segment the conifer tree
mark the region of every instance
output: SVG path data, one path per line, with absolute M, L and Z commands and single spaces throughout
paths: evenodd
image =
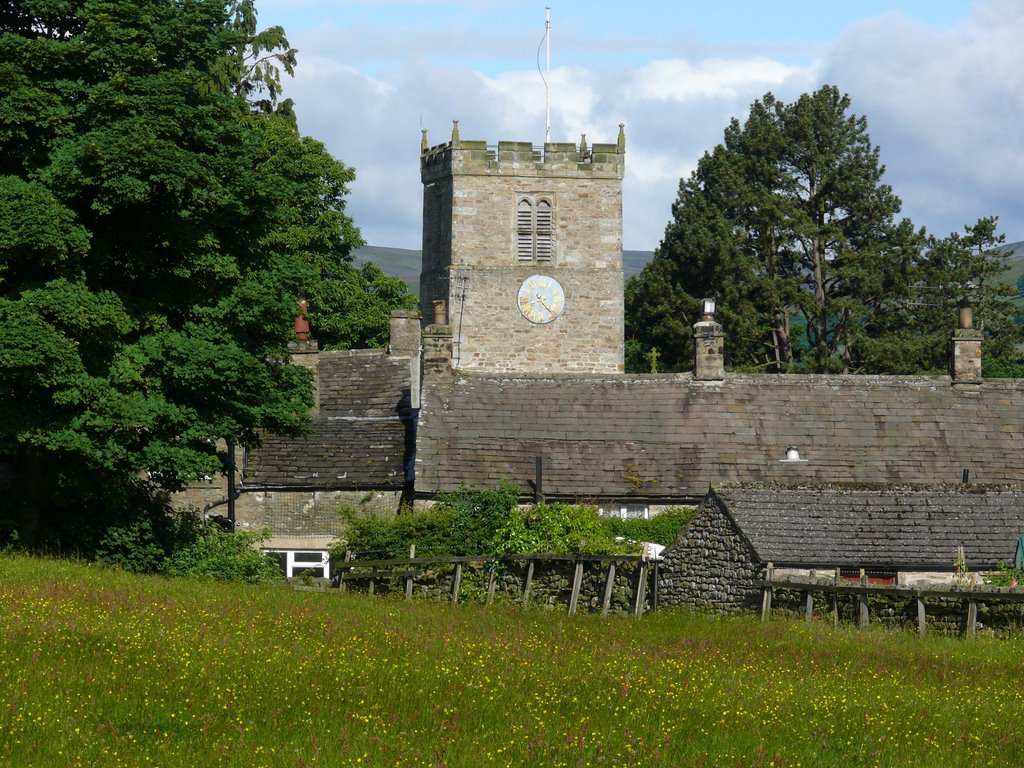
M 725 131 L 723 143 L 704 155 L 690 178 L 682 181 L 664 238 L 651 263 L 626 286 L 626 331 L 636 360 L 644 349 L 657 348 L 663 362 L 674 370 L 686 369 L 693 359 L 690 332 L 701 296 L 715 296 L 727 336 L 726 353 L 733 368 L 770 371 L 916 372 L 934 369 L 947 344 L 935 335 L 949 333 L 957 291 L 963 294 L 969 282 L 992 337 L 989 350 L 1010 354 L 1018 328 L 1006 319 L 1010 309 L 991 279 L 1001 268 L 986 250 L 1000 241 L 993 219 L 984 219 L 960 235 L 936 240 L 898 216 L 902 203 L 884 179 L 877 146 L 871 144 L 865 117 L 849 114 L 851 100 L 832 85 L 785 104 L 769 93 L 754 103 L 745 122 L 733 119 Z M 936 289 L 928 303 L 916 298 L 928 285 Z

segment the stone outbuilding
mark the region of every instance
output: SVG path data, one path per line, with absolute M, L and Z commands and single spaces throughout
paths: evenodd
M 715 611 L 752 610 L 759 605 L 762 591 L 758 583 L 770 562 L 777 573 L 825 571 L 856 579 L 862 568 L 873 582 L 906 585 L 952 580 L 960 546 L 964 547 L 964 569 L 975 572 L 995 570 L 1000 562 L 1013 562 L 1024 527 L 1024 492 L 1019 488 L 974 486 L 911 486 L 829 485 L 825 486 L 715 485 L 674 543 L 664 551 L 658 582 L 659 604 Z

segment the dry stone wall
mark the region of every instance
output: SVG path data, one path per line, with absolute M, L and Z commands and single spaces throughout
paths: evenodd
M 868 605 L 869 624 L 897 630 L 917 631 L 918 624 L 917 601 L 916 596 L 871 595 Z M 1019 635 L 1024 628 L 1024 602 L 1003 602 L 993 599 L 977 601 L 977 632 L 998 636 Z M 948 636 L 961 636 L 966 629 L 967 597 L 938 597 L 930 596 L 925 598 L 925 623 L 927 632 Z M 806 592 L 798 589 L 785 589 L 775 588 L 772 595 L 772 615 L 798 619 L 806 618 Z M 859 621 L 860 602 L 858 595 L 840 595 L 837 604 L 839 622 L 854 625 Z M 823 592 L 814 592 L 812 613 L 814 620 L 833 621 L 832 596 Z
M 666 606 L 684 606 L 692 609 L 728 612 L 753 609 L 757 604 L 760 593 L 755 581 L 761 577 L 761 568 L 754 560 L 752 552 L 727 515 L 715 503 L 706 503 L 698 510 L 673 544 L 663 554 L 659 582 L 659 604 Z
M 571 561 L 535 561 L 528 605 L 544 608 L 566 610 L 570 600 L 575 572 L 575 563 Z M 616 565 L 609 610 L 613 613 L 626 614 L 632 612 L 640 575 L 640 563 L 619 561 Z M 578 613 L 601 613 L 609 564 L 602 562 L 585 562 L 577 608 Z M 451 600 L 454 578 L 454 565 L 438 565 L 428 568 L 414 580 L 413 593 L 414 597 L 443 601 Z M 522 604 L 527 567 L 527 562 L 512 561 L 499 563 L 495 589 L 495 602 Z M 485 601 L 490 572 L 482 562 L 463 565 L 458 602 L 481 602 Z M 404 594 L 406 581 L 401 578 L 374 579 L 373 590 L 375 594 Z M 353 575 L 344 577 L 346 589 L 359 592 L 369 592 L 371 580 Z M 651 610 L 653 598 L 653 576 L 649 566 L 646 577 L 644 610 Z

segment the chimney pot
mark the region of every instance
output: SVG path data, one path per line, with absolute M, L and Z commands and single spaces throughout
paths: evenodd
M 715 310 L 716 310 L 715 301 L 713 298 L 705 298 L 701 300 L 702 320 L 705 321 L 710 321 L 714 320 Z
M 310 329 L 308 321 L 306 317 L 308 305 L 305 299 L 300 299 L 298 303 L 299 311 L 294 320 L 294 329 L 297 340 L 302 341 L 306 341 L 309 339 Z
M 433 301 L 434 319 L 433 321 L 435 325 L 446 325 L 446 303 L 444 299 L 437 299 Z
M 958 327 L 961 329 L 968 330 L 973 328 L 973 314 L 972 307 L 968 299 L 964 298 L 959 305 Z

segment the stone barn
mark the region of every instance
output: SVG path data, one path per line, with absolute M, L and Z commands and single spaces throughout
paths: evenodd
M 862 568 L 873 582 L 903 585 L 949 582 L 955 573 L 959 546 L 964 548 L 964 568 L 972 572 L 993 571 L 1001 561 L 1013 563 L 1024 528 L 1024 492 L 1019 488 L 973 486 L 894 486 L 844 485 L 821 486 L 714 485 L 675 543 L 664 551 L 658 582 L 659 604 L 723 612 L 754 609 L 760 606 L 762 588 L 757 584 L 771 562 L 777 574 L 807 574 L 813 570 L 857 578 Z

